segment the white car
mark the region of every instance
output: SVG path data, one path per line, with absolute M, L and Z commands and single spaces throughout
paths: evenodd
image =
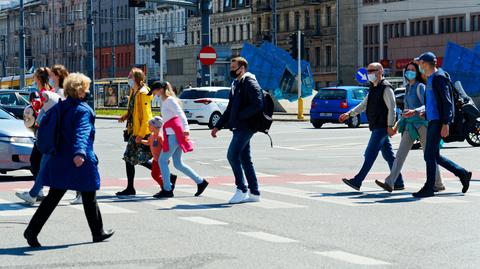
M 33 132 L 27 129 L 24 125 L 23 120 L 17 119 L 0 107 L 0 174 L 4 174 L 11 171 L 22 169 L 30 169 L 30 157 L 35 139 Z
M 200 124 L 207 124 L 212 129 L 218 121 L 226 109 L 229 101 L 230 88 L 226 87 L 201 87 L 197 88 L 187 88 L 180 94 L 179 98 L 182 103 L 184 111 L 189 122 L 194 122 Z

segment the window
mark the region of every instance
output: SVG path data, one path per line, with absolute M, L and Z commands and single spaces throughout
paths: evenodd
M 261 35 L 262 31 L 262 24 L 261 26 L 262 22 L 262 20 L 259 16 L 257 23 L 257 34 Z
M 295 30 L 298 30 L 296 31 L 300 30 L 300 14 L 299 12 L 295 12 Z
M 332 12 L 331 7 L 327 7 L 326 10 L 326 22 L 327 26 L 330 26 L 328 27 L 332 26 Z
M 380 0 L 363 0 L 363 4 L 365 5 L 372 4 L 376 4 L 380 3 Z
M 470 30 L 473 31 L 479 31 L 480 29 L 480 14 L 476 13 L 478 14 L 472 14 L 471 17 L 471 25 Z
M 365 66 L 372 62 L 377 61 L 379 56 L 379 42 L 378 44 L 379 36 L 379 24 L 375 25 L 365 25 L 363 28 L 363 58 Z M 387 34 L 390 36 L 392 35 L 394 28 L 391 23 L 387 28 L 391 31 Z
M 316 47 L 315 50 L 315 66 L 317 66 L 317 67 L 321 65 L 320 63 L 321 59 L 320 51 L 320 47 Z
M 465 16 L 463 15 L 456 15 L 458 16 L 441 17 L 439 20 L 439 32 L 442 33 L 452 33 L 461 32 L 465 31 Z
M 342 100 L 346 99 L 347 95 L 346 91 L 345 90 L 331 89 L 320 89 L 315 97 L 316 98 L 322 100 Z
M 321 23 L 321 15 L 320 10 L 315 10 L 315 25 L 316 33 L 318 34 L 320 33 Z
M 304 15 L 304 25 L 305 23 L 304 29 L 309 29 L 311 28 L 310 23 L 310 14 L 309 10 L 305 10 Z
M 290 31 L 289 18 L 289 13 L 287 13 L 284 15 L 284 19 L 285 31 L 288 32 Z
M 353 99 L 357 100 L 361 100 L 365 99 L 366 95 L 366 90 L 362 89 L 354 89 L 352 93 L 353 93 Z
M 327 46 L 326 45 L 325 50 L 326 66 L 328 67 L 332 66 L 332 48 L 331 46 Z
M 228 26 L 226 26 L 226 42 L 230 42 L 230 27 Z

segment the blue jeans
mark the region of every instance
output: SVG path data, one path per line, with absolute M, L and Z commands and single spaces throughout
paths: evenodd
M 378 155 L 379 151 L 381 151 L 383 157 L 387 162 L 391 171 L 395 159 L 394 152 L 393 152 L 388 133 L 386 128 L 380 128 L 378 129 L 373 129 L 371 135 L 370 139 L 364 154 L 364 162 L 362 167 L 359 173 L 353 179 L 354 183 L 360 186 L 372 167 Z M 395 182 L 395 186 L 403 186 L 404 184 L 402 175 L 400 174 Z
M 169 152 L 162 151 L 159 158 L 158 162 L 160 167 L 163 181 L 163 189 L 166 191 L 171 191 L 172 189 L 170 179 L 170 172 L 168 164 L 168 160 L 172 157 L 174 167 L 189 177 L 197 184 L 203 183 L 203 179 L 192 169 L 183 162 L 182 157 L 183 152 L 178 143 L 175 135 L 167 135 L 168 142 L 169 148 Z
M 37 197 L 40 192 L 43 188 L 43 182 L 40 171 L 44 169 L 46 161 L 50 157 L 46 155 L 42 155 L 38 171 L 35 177 L 35 179 L 34 184 L 29 192 L 30 196 L 33 197 Z
M 244 181 L 243 171 L 245 172 L 245 176 L 247 180 L 248 184 L 248 188 L 252 194 L 256 195 L 260 195 L 258 188 L 258 182 L 253 164 L 251 157 L 250 144 L 250 140 L 253 136 L 255 132 L 248 130 L 241 130 L 237 129 L 233 131 L 233 136 L 230 144 L 228 149 L 227 158 L 232 168 L 235 178 L 235 183 L 238 189 L 244 192 L 248 191 Z
M 434 186 L 435 182 L 437 169 L 436 170 L 437 164 L 443 167 L 454 174 L 458 177 L 462 178 L 468 173 L 466 170 L 450 160 L 440 155 L 440 150 L 441 132 L 442 124 L 438 120 L 434 120 L 429 122 L 427 132 L 427 136 L 426 147 L 424 153 L 424 157 L 426 165 L 427 180 L 424 187 L 426 190 L 433 191 Z

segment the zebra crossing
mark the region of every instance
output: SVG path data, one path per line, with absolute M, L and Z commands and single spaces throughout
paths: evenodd
M 340 183 L 336 184 L 319 180 L 309 181 L 291 181 L 279 184 L 263 184 L 260 189 L 262 194 L 261 202 L 256 203 L 247 203 L 235 206 L 255 208 L 262 210 L 275 210 L 279 209 L 292 210 L 309 210 L 314 209 L 316 205 L 332 205 L 350 207 L 383 206 L 389 206 L 396 202 L 406 201 L 424 204 L 460 204 L 473 203 L 480 199 L 480 182 L 472 181 L 469 192 L 464 195 L 460 193 L 461 186 L 459 182 L 446 179 L 445 183 L 447 190 L 432 198 L 418 200 L 412 197 L 410 193 L 419 189 L 422 185 L 421 181 L 406 182 L 406 190 L 390 194 L 383 191 L 372 182 L 366 182 L 359 193 Z M 233 194 L 234 186 L 230 184 L 210 185 L 202 197 L 192 197 L 197 188 L 192 185 L 183 185 L 179 184 L 176 188 L 174 198 L 162 200 L 151 198 L 155 191 L 137 191 L 137 196 L 127 197 L 116 197 L 115 192 L 121 190 L 122 186 L 110 186 L 104 187 L 97 193 L 99 205 L 103 214 L 138 214 L 136 207 L 144 205 L 155 209 L 186 212 L 199 211 L 210 211 L 223 210 L 233 207 L 227 203 Z M 32 216 L 38 205 L 30 206 L 21 202 L 12 193 L 2 192 L 0 198 L 0 217 L 13 217 Z M 69 201 L 74 198 L 74 192 L 67 192 L 65 196 L 60 203 L 60 207 L 83 211 L 82 205 L 70 205 Z M 130 202 L 136 202 L 136 206 L 132 206 Z

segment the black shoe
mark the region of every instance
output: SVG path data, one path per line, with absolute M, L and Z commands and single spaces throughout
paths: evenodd
M 196 191 L 195 196 L 200 196 L 202 194 L 209 184 L 205 179 L 204 179 L 202 183 L 198 184 L 197 185 L 197 193 Z
M 412 196 L 416 198 L 422 198 L 433 197 L 434 195 L 434 191 L 432 190 L 427 190 L 424 188 L 421 189 L 421 190 L 415 193 L 412 193 Z
M 123 196 L 136 195 L 136 193 L 135 189 L 130 189 L 128 188 L 124 190 L 116 193 L 117 196 Z
M 405 190 L 405 186 L 404 185 L 400 185 L 398 186 L 394 186 L 394 190 L 396 191 L 401 190 Z
M 375 183 L 379 186 L 386 191 L 390 192 L 391 193 L 393 191 L 391 187 L 387 184 L 377 180 L 375 180 Z
M 38 236 L 34 234 L 32 230 L 26 229 L 23 235 L 30 247 L 32 247 L 36 248 L 41 247 L 41 245 L 38 240 L 37 237 Z
M 174 191 L 177 178 L 177 175 L 171 174 L 170 177 L 172 191 Z
M 159 198 L 157 199 L 164 198 L 169 198 L 174 197 L 173 191 L 169 191 L 161 190 L 161 191 L 153 196 L 155 198 Z
M 93 242 L 101 242 L 111 237 L 114 233 L 114 231 L 112 230 L 102 230 L 102 234 L 100 235 L 93 236 Z
M 470 181 L 472 177 L 472 172 L 467 172 L 467 174 L 462 178 L 460 178 L 461 183 L 463 187 L 462 188 L 462 193 L 466 193 L 468 191 L 470 183 Z
M 349 179 L 343 178 L 342 180 L 344 183 L 357 191 L 360 191 L 360 186 L 356 185 L 353 181 L 353 179 Z

